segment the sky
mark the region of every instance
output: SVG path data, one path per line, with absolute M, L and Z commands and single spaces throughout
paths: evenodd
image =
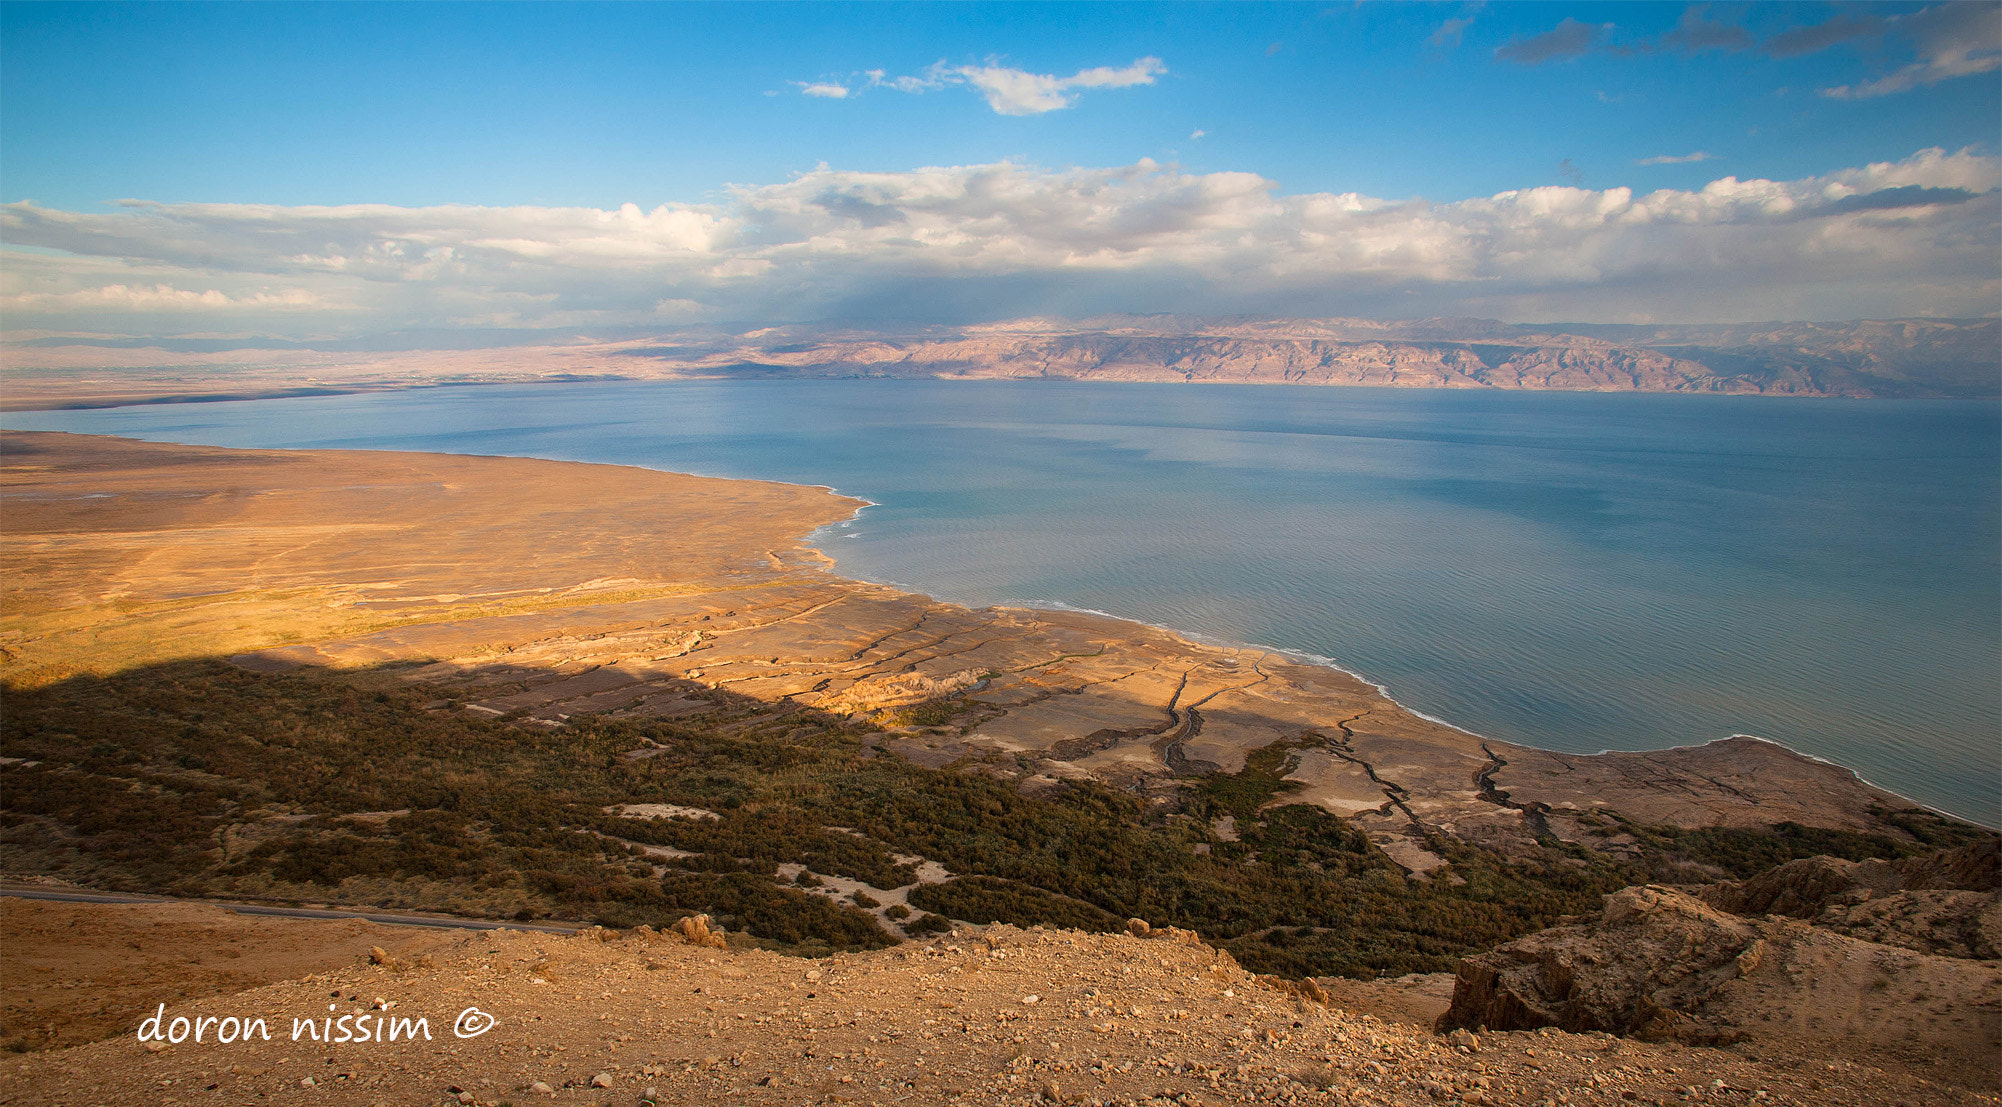
M 627 332 L 692 324 L 976 322 L 1035 314 L 1076 318 L 1110 311 L 1380 317 L 1467 315 L 1518 321 L 1707 322 L 2002 314 L 2002 5 L 1987 2 L 1795 4 L 560 4 L 45 4 L 0 2 L 0 323 L 9 335 L 269 335 L 308 340 L 414 330 Z

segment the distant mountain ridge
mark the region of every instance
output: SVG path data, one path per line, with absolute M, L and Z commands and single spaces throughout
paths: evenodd
M 1039 317 L 975 324 L 708 324 L 639 332 L 405 332 L 336 340 L 296 341 L 256 336 L 23 336 L 0 343 L 6 381 L 0 411 L 376 391 L 435 385 L 598 380 L 904 378 L 1236 383 L 1477 389 L 1777 395 L 1817 397 L 1994 399 L 2002 396 L 2002 319 L 1932 319 L 1722 324 L 1513 324 L 1473 317 L 1394 320 L 1167 315 L 1111 315 L 1075 320 Z
M 1038 318 L 969 326 L 876 330 L 820 325 L 793 325 L 729 334 L 715 332 L 677 344 L 636 343 L 615 351 L 682 374 L 726 376 L 1048 378 L 1087 380 L 1271 383 L 1542 390 L 1682 392 L 1816 396 L 1985 398 L 2002 395 L 2002 321 L 1991 319 L 1728 324 L 1508 324 L 1493 320 L 1437 318 L 1402 321 L 1129 315 L 1097 317 L 1075 322 Z

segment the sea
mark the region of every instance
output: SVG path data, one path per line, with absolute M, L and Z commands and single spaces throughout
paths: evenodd
M 829 486 L 873 505 L 812 537 L 845 574 L 967 604 L 1090 609 L 1173 629 L 1206 640 L 1267 646 L 1358 672 L 1413 709 L 1492 738 L 1566 752 L 1661 749 L 1749 733 L 1851 768 L 1881 787 L 1990 827 L 2002 825 L 2002 406 L 1967 402 L 1039 381 L 831 380 L 548 383 L 431 388 L 370 394 L 5 414 L 0 425 L 229 446 L 419 450 L 567 459 Z

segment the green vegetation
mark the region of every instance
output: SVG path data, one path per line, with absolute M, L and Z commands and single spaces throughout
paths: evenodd
M 917 938 L 932 934 L 945 933 L 952 929 L 952 923 L 939 915 L 925 914 L 914 917 L 900 925 L 907 936 Z
M 1893 812 L 1879 810 L 1873 813 L 1917 838 L 1916 843 L 1872 833 L 1807 827 L 1788 822 L 1757 829 L 1712 827 L 1692 829 L 1642 826 L 1616 819 L 1617 830 L 1630 834 L 1650 851 L 1720 868 L 1740 880 L 1793 860 L 1822 855 L 1851 860 L 1896 859 L 1964 845 L 1991 836 L 1989 832 L 1918 809 Z
M 43 871 L 106 889 L 413 907 L 479 916 L 595 920 L 611 925 L 664 924 L 697 911 L 781 945 L 868 949 L 894 941 L 867 914 L 774 882 L 776 861 L 797 860 L 862 879 L 904 875 L 881 846 L 744 803 L 734 775 L 695 773 L 704 799 L 729 811 L 723 821 L 624 819 L 603 812 L 607 805 L 669 798 L 650 782 L 661 770 L 622 757 L 642 743 L 630 732 L 588 726 L 549 731 L 422 709 L 429 694 L 389 679 L 315 674 L 258 675 L 207 661 L 175 663 L 101 679 L 82 677 L 37 690 L 8 689 L 0 749 L 33 763 L 6 769 L 0 839 L 8 872 Z M 653 841 L 715 850 L 663 864 L 644 853 Z M 782 772 L 785 763 L 749 750 L 745 760 Z
M 968 710 L 970 706 L 965 700 L 956 698 L 933 700 L 885 712 L 886 722 L 890 725 L 925 727 L 938 727 L 950 725 L 956 717 Z
M 1295 754 L 1305 746 L 1305 742 L 1278 742 L 1251 752 L 1247 757 L 1244 769 L 1236 774 L 1214 774 L 1195 786 L 1188 808 L 1191 814 L 1205 819 L 1228 814 L 1240 820 L 1251 820 L 1259 810 L 1278 796 L 1298 790 L 1302 785 L 1282 779 L 1297 766 Z
M 1620 826 L 1640 841 L 1647 860 L 1619 865 L 1594 852 L 1552 842 L 1538 857 L 1510 859 L 1445 839 L 1427 845 L 1450 863 L 1433 882 L 1412 881 L 1352 826 L 1311 805 L 1282 805 L 1290 745 L 1255 752 L 1242 772 L 1191 782 L 1179 813 L 1150 813 L 1135 796 L 1093 784 L 1071 784 L 1030 798 L 985 773 L 926 769 L 870 747 L 875 728 L 714 691 L 715 710 L 684 721 L 578 719 L 560 729 L 472 717 L 446 706 L 457 690 L 408 684 L 393 673 L 250 673 L 220 662 L 197 660 L 7 692 L 0 753 L 29 762 L 5 768 L 0 843 L 9 873 L 45 872 L 101 888 L 427 908 L 487 917 L 560 918 L 661 926 L 698 911 L 774 947 L 812 953 L 883 946 L 896 939 L 862 908 L 877 902 L 866 893 L 838 899 L 776 877 L 782 863 L 890 889 L 916 880 L 897 854 L 932 858 L 961 877 L 910 892 L 913 908 L 888 911 L 909 935 L 949 929 L 951 918 L 1109 930 L 1131 916 L 1197 931 L 1257 971 L 1296 976 L 1449 970 L 1457 958 L 1596 907 L 1602 894 L 1647 877 L 1654 866 L 1698 861 L 1740 872 L 1800 854 L 1916 847 L 1816 831 L 1668 831 Z M 624 818 L 607 810 L 621 804 L 673 804 L 716 812 L 718 818 Z M 1208 820 L 1234 815 L 1239 841 L 1219 841 Z M 1919 821 L 1913 831 L 1951 839 L 1953 824 Z
M 1100 932 L 1120 930 L 1123 921 L 1096 906 L 1058 895 L 1033 886 L 993 877 L 971 876 L 913 889 L 909 898 L 914 905 L 931 912 L 976 923 L 1009 922 L 1018 925 L 1036 925 Z

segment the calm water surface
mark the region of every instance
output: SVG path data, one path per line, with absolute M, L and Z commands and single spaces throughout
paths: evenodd
M 1995 404 L 1039 382 L 826 381 L 629 383 L 453 388 L 359 396 L 4 415 L 5 425 L 234 446 L 387 448 L 537 456 L 829 485 L 880 504 L 816 537 L 845 573 L 964 602 L 1081 606 L 1226 640 L 1274 645 L 1337 660 L 1415 708 L 1490 736 L 1565 751 L 1659 748 L 1750 732 L 1855 768 L 1876 783 L 1993 826 L 2002 820 L 2002 424 Z

